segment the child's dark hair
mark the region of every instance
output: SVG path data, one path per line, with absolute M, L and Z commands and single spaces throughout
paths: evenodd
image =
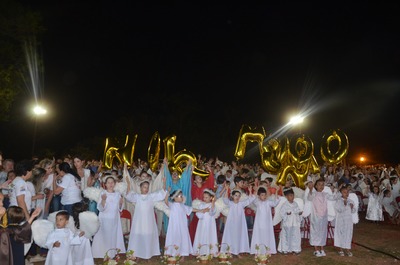
M 233 190 L 231 193 L 232 198 L 236 193 L 239 193 L 241 196 L 241 192 L 238 190 Z
M 234 176 L 234 182 L 236 186 L 237 184 L 238 183 L 241 181 L 244 181 L 245 179 L 244 178 L 240 176 L 236 176 L 235 178 Z
M 257 195 L 266 194 L 267 192 L 267 190 L 263 187 L 259 187 L 257 191 Z
M 62 216 L 67 220 L 69 220 L 69 213 L 67 211 L 63 210 L 59 211 L 56 215 L 56 217 Z
M 169 198 L 172 200 L 173 200 L 180 194 L 182 194 L 182 191 L 178 189 L 179 190 L 175 190 L 170 194 Z
M 273 181 L 273 178 L 272 177 L 268 177 L 264 180 L 266 180 L 270 183 L 274 182 Z
M 323 182 L 324 184 L 325 180 L 322 178 L 320 178 L 316 180 L 315 182 L 315 186 L 318 184 L 316 183 Z M 339 186 L 339 182 L 338 180 L 338 184 Z
M 19 224 L 26 220 L 25 215 L 25 214 L 22 208 L 18 206 L 9 206 L 7 209 L 7 213 L 8 223 L 11 224 Z
M 216 183 L 219 184 L 223 184 L 226 180 L 226 176 L 224 175 L 218 175 L 217 178 Z
M 140 188 L 145 184 L 146 184 L 150 185 L 149 181 L 146 180 L 146 181 L 141 182 L 139 186 L 140 186 Z
M 291 194 L 294 194 L 294 192 L 292 188 L 287 188 L 289 189 L 284 189 L 283 192 L 284 196 L 287 196 Z
M 79 203 L 75 203 L 72 208 L 72 216 L 74 220 L 75 226 L 78 229 L 80 229 L 79 214 L 82 212 L 87 211 L 88 207 L 86 203 L 78 202 Z
M 112 179 L 114 182 L 115 184 L 116 182 L 116 178 L 115 180 L 114 176 L 110 175 L 108 175 L 105 179 L 104 183 L 107 183 L 108 179 Z
M 384 197 L 386 197 L 390 192 L 390 190 L 386 189 L 388 190 L 384 190 L 383 193 Z
M 342 192 L 343 190 L 347 190 L 348 189 L 347 185 L 343 185 L 343 187 L 342 185 L 339 191 Z

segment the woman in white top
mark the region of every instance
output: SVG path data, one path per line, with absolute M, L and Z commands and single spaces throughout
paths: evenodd
M 43 214 L 43 218 L 46 219 L 50 211 L 50 205 L 52 204 L 53 196 L 53 180 L 55 176 L 54 175 L 54 160 L 46 158 L 39 162 L 39 166 L 45 170 L 46 171 L 43 177 L 42 187 L 43 191 L 46 196 L 46 200 L 45 205 L 42 212 Z
M 82 201 L 81 191 L 80 186 L 81 188 L 81 180 L 79 175 L 71 169 L 70 165 L 66 162 L 63 162 L 57 166 L 56 170 L 61 177 L 62 178 L 61 183 L 57 184 L 55 178 L 53 181 L 53 193 L 57 195 L 62 193 L 61 202 L 63 209 L 67 211 L 72 216 L 72 208 L 74 204 Z
M 80 177 L 81 179 L 81 188 L 82 192 L 85 188 L 89 187 L 92 187 L 95 181 L 93 177 L 91 176 L 90 169 L 85 168 L 85 159 L 83 159 L 83 157 L 76 155 L 75 155 L 73 159 L 73 164 L 72 169 L 75 170 Z
M 27 181 L 28 188 L 31 192 L 32 196 L 32 208 L 38 208 L 44 209 L 46 200 L 43 188 L 43 177 L 46 173 L 45 169 L 38 167 L 39 168 L 34 168 L 32 171 L 32 177 L 31 181 Z M 38 219 L 43 219 L 43 218 L 44 211 L 41 211 L 41 212 L 37 218 Z

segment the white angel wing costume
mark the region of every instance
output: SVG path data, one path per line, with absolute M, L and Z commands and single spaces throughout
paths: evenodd
M 278 204 L 274 209 L 273 223 L 273 227 L 274 226 L 278 224 L 282 221 L 281 215 L 279 213 L 284 203 L 288 201 L 287 200 L 285 196 L 279 196 L 280 200 Z M 298 205 L 301 211 L 305 210 L 304 209 L 304 200 L 301 198 L 294 198 L 294 200 Z
M 99 202 L 100 200 L 100 195 L 102 190 L 103 190 L 102 188 L 88 187 L 84 189 L 83 192 L 84 197 L 96 202 Z
M 79 216 L 80 230 L 81 230 L 85 232 L 84 236 L 89 239 L 92 240 L 94 235 L 96 234 L 99 229 L 100 225 L 99 218 L 96 213 L 89 211 L 84 211 L 79 214 Z
M 50 234 L 54 229 L 54 223 L 48 220 L 44 219 L 38 219 L 40 220 L 35 220 L 32 224 L 31 229 L 32 227 L 32 236 L 35 243 L 42 248 L 47 248 L 45 245 L 48 234 Z
M 32 223 L 32 236 L 35 243 L 42 248 L 48 248 L 45 244 L 48 236 L 55 228 L 55 219 L 56 215 L 59 211 L 51 213 L 50 213 L 47 220 L 46 219 L 42 219 L 36 220 Z M 75 230 L 74 225 L 74 221 L 72 216 L 70 216 L 69 219 L 67 226 L 69 228 L 73 231 Z
M 192 201 L 192 207 L 196 209 L 199 209 L 199 207 L 202 202 L 201 200 L 197 199 L 196 199 Z M 216 220 L 219 217 L 221 212 L 220 213 L 220 208 L 217 207 L 215 203 L 214 205 L 216 212 L 214 216 Z
M 354 224 L 357 224 L 359 221 L 358 209 L 359 207 L 359 199 L 357 195 L 357 194 L 350 192 L 349 195 L 349 199 L 351 199 L 354 203 L 356 205 L 352 206 L 357 210 L 353 213 L 352 214 L 352 219 Z
M 229 212 L 229 208 L 228 205 L 225 204 L 222 196 L 215 201 L 215 206 L 217 213 L 216 215 L 218 218 L 221 213 L 225 216 L 228 216 Z M 246 193 L 242 192 L 241 194 L 240 201 L 246 200 L 249 196 Z M 253 210 L 255 210 L 255 206 L 254 204 L 250 204 L 248 207 L 252 209 Z
M 48 219 L 43 219 L 35 220 L 32 224 L 32 236 L 35 243 L 39 246 L 43 248 L 47 248 L 45 244 L 47 237 L 55 228 L 55 218 L 58 211 L 49 214 Z M 98 216 L 94 212 L 86 211 L 80 213 L 79 216 L 80 230 L 85 232 L 85 237 L 91 240 L 94 235 L 98 231 L 100 224 Z M 72 216 L 70 216 L 67 226 L 71 231 L 76 231 L 75 224 L 74 220 Z
M 328 198 L 327 202 L 328 216 L 328 221 L 330 221 L 334 220 L 336 216 L 336 212 L 334 208 L 334 204 L 336 203 L 336 200 L 329 200 Z M 323 191 L 327 193 L 332 196 L 333 196 L 333 193 L 331 188 L 327 186 L 325 186 Z

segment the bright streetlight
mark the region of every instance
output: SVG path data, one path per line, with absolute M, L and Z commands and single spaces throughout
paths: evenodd
M 43 107 L 39 105 L 36 105 L 33 109 L 33 114 L 34 112 L 35 116 L 39 116 L 44 115 L 47 113 L 47 110 Z
M 292 125 L 294 126 L 303 122 L 304 121 L 304 117 L 300 115 L 296 115 L 296 116 L 291 117 L 289 123 L 287 124 Z
M 32 156 L 34 155 L 36 139 L 37 131 L 37 120 L 39 117 L 47 114 L 47 108 L 46 110 L 43 106 L 37 105 L 33 107 L 33 112 L 35 119 L 34 130 L 33 134 L 32 151 Z

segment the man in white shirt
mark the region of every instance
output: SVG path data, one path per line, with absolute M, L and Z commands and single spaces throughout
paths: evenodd
M 15 172 L 17 177 L 14 179 L 10 186 L 11 188 L 9 195 L 10 199 L 10 206 L 18 206 L 22 208 L 25 215 L 27 221 L 30 217 L 30 213 L 32 205 L 32 194 L 28 191 L 26 181 L 32 177 L 32 170 L 34 166 L 33 161 L 29 160 L 24 160 L 17 163 L 15 167 Z

